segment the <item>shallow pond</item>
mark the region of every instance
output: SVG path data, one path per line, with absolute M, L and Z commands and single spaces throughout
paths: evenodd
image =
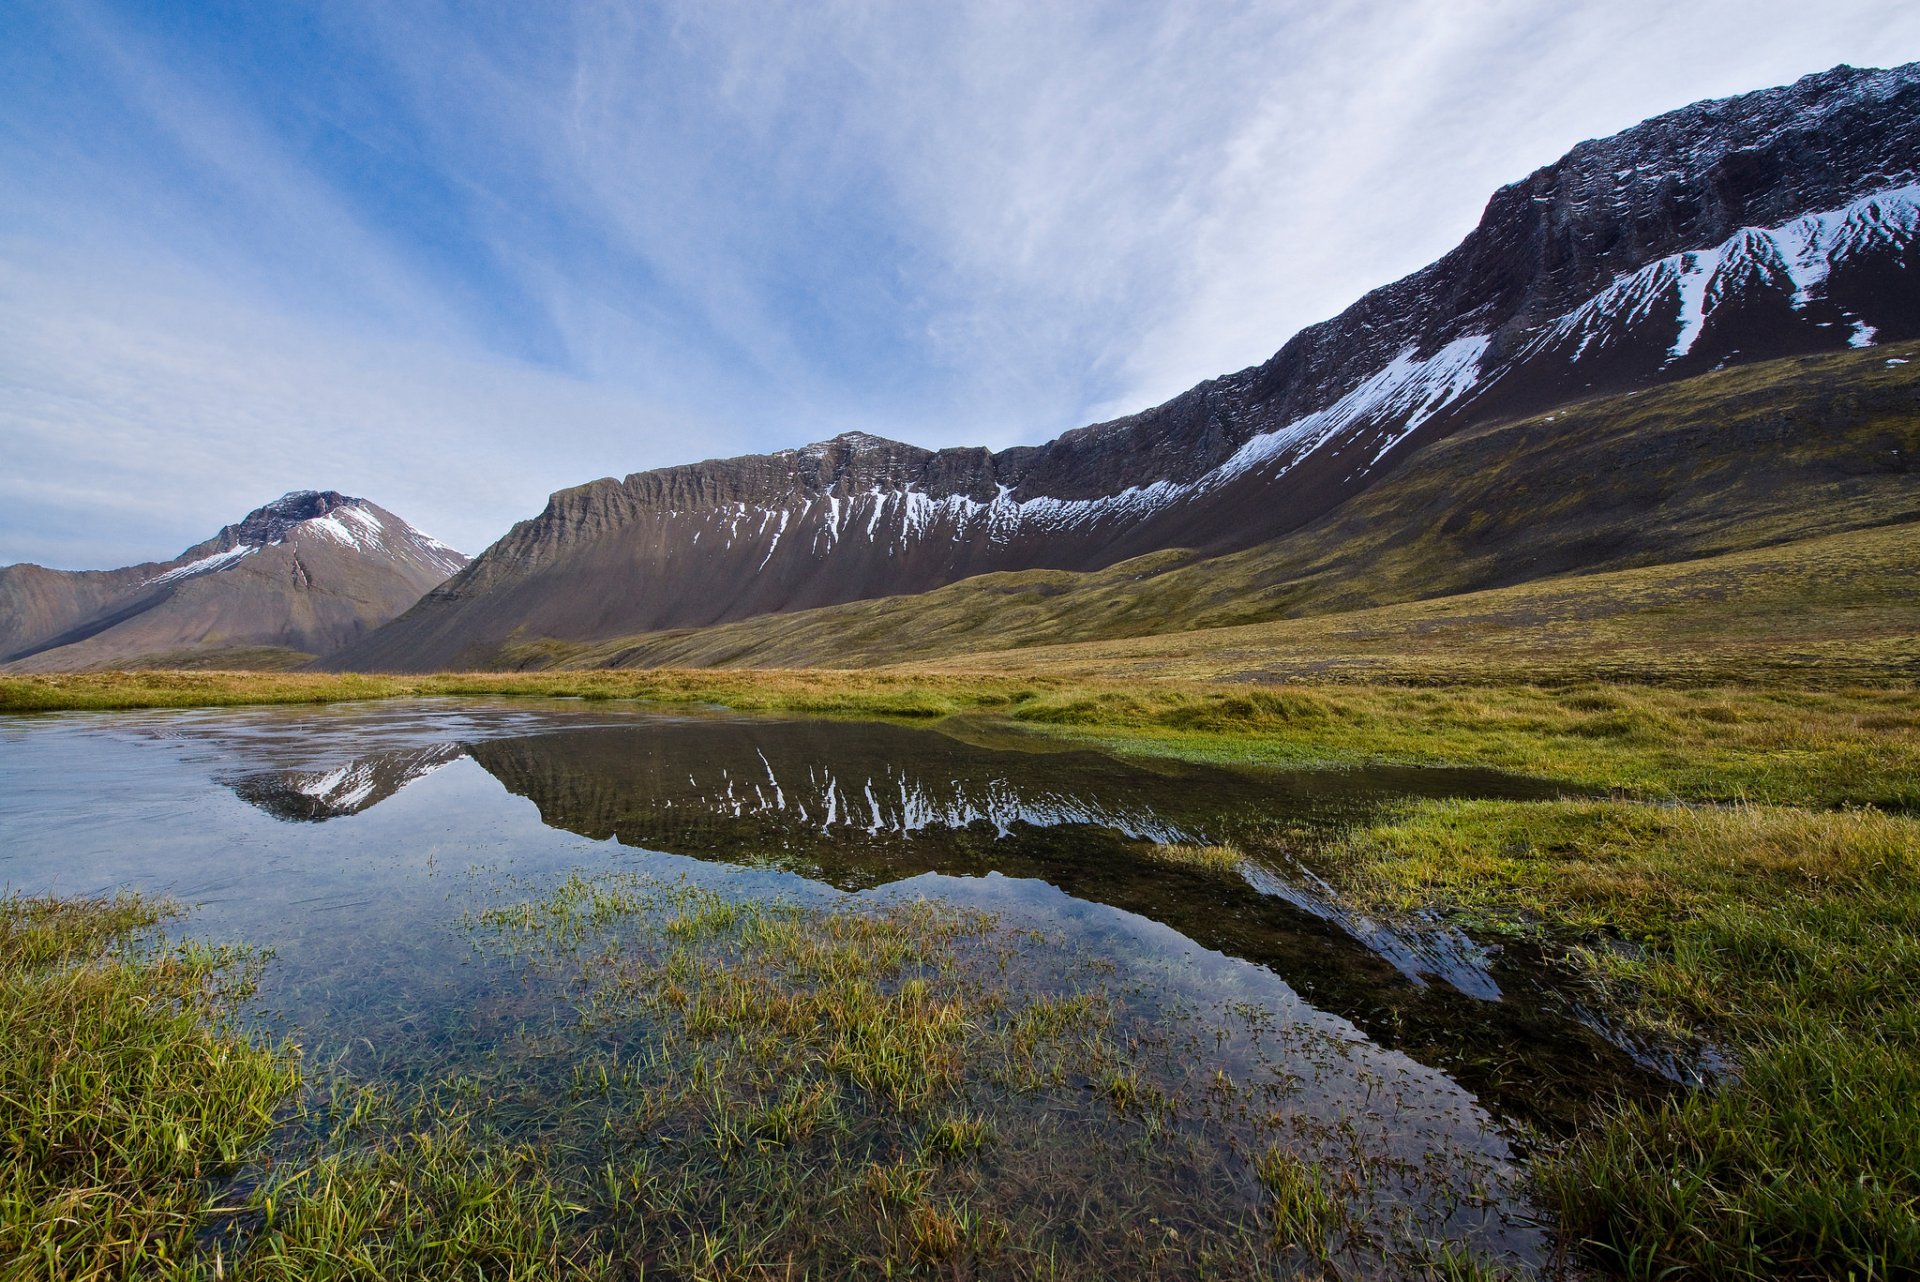
M 1453 1244 L 1481 1259 L 1537 1269 L 1550 1263 L 1550 1238 L 1527 1205 L 1520 1169 L 1527 1136 L 1567 1125 L 1608 1089 L 1643 1089 L 1645 1075 L 1534 968 L 1437 922 L 1383 924 L 1351 911 L 1311 870 L 1314 838 L 1411 796 L 1557 796 L 1554 784 L 1481 772 L 1408 769 L 1250 773 L 1136 764 L 1036 741 L 984 744 L 932 729 L 572 702 L 427 700 L 313 708 L 58 715 L 0 721 L 0 885 L 76 896 L 131 886 L 190 904 L 181 934 L 269 948 L 249 1017 L 306 1047 L 309 1081 L 402 1087 L 465 1103 L 489 1137 L 533 1146 L 583 1190 L 583 1224 L 635 1238 L 634 1261 L 670 1275 L 745 1274 L 784 1259 L 819 1269 L 1282 1276 L 1320 1260 L 1349 1273 L 1395 1276 Z

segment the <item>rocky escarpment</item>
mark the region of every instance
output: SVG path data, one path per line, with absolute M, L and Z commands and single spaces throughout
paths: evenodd
M 106 571 L 63 571 L 27 564 L 0 567 L 0 663 L 13 670 L 63 670 L 157 662 L 184 662 L 219 653 L 266 649 L 309 656 L 338 648 L 393 618 L 468 560 L 369 501 L 330 491 L 296 491 L 261 507 L 171 560 Z
M 517 640 L 588 641 L 927 589 L 993 569 L 1093 569 L 1161 548 L 1216 553 L 1265 542 L 1316 518 L 1377 480 L 1421 442 L 1482 421 L 1769 357 L 1844 348 L 1920 334 L 1920 279 L 1911 266 L 1920 215 L 1920 63 L 1881 72 L 1841 68 L 1778 89 L 1691 106 L 1589 144 L 1495 194 L 1477 228 L 1448 256 L 1292 338 L 1267 364 L 1207 382 L 1150 411 L 1067 433 L 1042 447 L 929 451 L 856 434 L 777 454 L 670 468 L 567 490 L 395 623 L 335 657 L 342 667 L 407 669 L 491 664 Z

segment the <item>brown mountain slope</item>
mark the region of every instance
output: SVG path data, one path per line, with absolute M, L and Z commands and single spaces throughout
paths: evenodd
M 467 562 L 465 557 L 420 534 L 400 518 L 367 501 L 329 492 L 304 491 L 286 495 L 170 561 L 106 571 L 60 571 L 32 565 L 0 566 L 0 667 L 17 672 L 155 665 L 203 664 L 226 656 L 233 666 L 284 666 L 335 649 L 394 617 Z
M 1208 559 L 1176 550 L 1128 561 L 1096 573 L 1036 572 L 979 576 L 935 591 L 583 646 L 533 636 L 501 649 L 476 666 L 852 666 L 941 659 L 1014 647 L 1185 631 L 1291 616 L 1317 615 L 1533 581 L 1556 575 L 1678 562 L 1848 530 L 1920 520 L 1920 342 L 1840 355 L 1788 359 L 1712 373 L 1659 389 L 1591 400 L 1518 420 L 1482 425 L 1424 447 L 1379 484 L 1292 535 L 1243 552 Z

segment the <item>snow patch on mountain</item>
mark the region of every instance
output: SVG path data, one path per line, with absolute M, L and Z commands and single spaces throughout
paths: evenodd
M 778 509 L 776 526 L 754 571 L 766 570 L 789 525 L 812 530 L 809 549 L 817 559 L 831 555 L 854 530 L 863 532 L 869 545 L 885 545 L 889 555 L 915 543 L 942 536 L 951 544 L 975 540 L 1002 545 L 1028 532 L 1052 535 L 1136 522 L 1232 482 L 1258 467 L 1277 477 L 1340 434 L 1373 427 L 1383 435 L 1370 458 L 1375 462 L 1432 417 L 1472 394 L 1481 384 L 1490 335 L 1476 334 L 1457 338 L 1425 358 L 1409 348 L 1326 408 L 1249 439 L 1225 462 L 1192 482 L 1157 480 L 1098 497 L 1064 498 L 1043 495 L 1022 499 L 1004 484 L 986 501 L 965 494 L 929 495 L 916 482 L 896 489 L 877 484 L 851 494 L 833 490 L 808 496 L 796 509 Z M 711 511 L 707 526 L 717 520 L 728 547 L 740 536 L 743 520 L 757 548 L 777 510 L 735 503 Z
M 1521 353 L 1521 360 L 1557 343 L 1578 340 L 1570 359 L 1576 362 L 1592 348 L 1605 348 L 1616 336 L 1651 318 L 1662 306 L 1672 307 L 1676 332 L 1667 357 L 1675 361 L 1690 353 L 1716 308 L 1754 283 L 1771 283 L 1790 291 L 1789 302 L 1798 311 L 1820 297 L 1835 265 L 1869 250 L 1906 251 L 1920 235 L 1920 184 L 1908 184 L 1867 195 L 1839 208 L 1812 213 L 1772 228 L 1743 228 L 1716 246 L 1672 254 L 1628 273 L 1547 328 Z M 1873 329 L 1852 318 L 1855 328 L 1853 346 L 1871 346 Z
M 451 548 L 398 520 L 392 527 L 360 500 L 350 500 L 333 508 L 325 514 L 300 520 L 289 527 L 288 534 L 296 531 L 314 534 L 368 555 L 410 555 L 451 575 L 465 564 L 465 558 Z
M 1481 379 L 1481 363 L 1490 342 L 1489 335 L 1469 335 L 1456 339 L 1423 360 L 1409 349 L 1326 408 L 1296 420 L 1278 430 L 1251 438 L 1196 488 L 1212 488 L 1261 465 L 1283 458 L 1289 468 L 1342 432 L 1369 422 L 1388 428 L 1388 439 L 1374 456 L 1376 460 L 1423 423 L 1470 392 Z
M 145 580 L 141 586 L 146 587 L 176 582 L 202 574 L 221 570 L 260 550 L 259 546 L 246 545 L 211 555 L 161 573 Z

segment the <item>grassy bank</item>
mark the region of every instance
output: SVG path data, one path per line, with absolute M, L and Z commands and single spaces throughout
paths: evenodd
M 165 1278 L 191 1282 L 232 1279 L 284 1282 L 348 1279 L 550 1278 L 577 1264 L 592 1276 L 595 1260 L 563 1230 L 578 1214 L 523 1149 L 473 1145 L 456 1115 L 419 1104 L 404 1108 L 375 1093 L 350 1094 L 345 1109 L 302 1097 L 300 1060 L 293 1046 L 261 1044 L 234 1019 L 251 959 L 242 952 L 160 944 L 152 928 L 174 910 L 143 898 L 58 899 L 15 896 L 0 899 L 0 1274 L 8 1282 Z M 297 1139 L 308 1128 L 325 1137 L 316 1145 Z
M 1384 911 L 1449 908 L 1480 928 L 1529 934 L 1558 946 L 1594 986 L 1596 1008 L 1663 1043 L 1715 1043 L 1732 1059 L 1733 1075 L 1658 1105 L 1625 1105 L 1538 1166 L 1540 1182 L 1564 1227 L 1620 1273 L 1641 1278 L 1911 1277 L 1920 1260 L 1920 821 L 1879 813 L 1754 806 L 1695 809 L 1612 803 L 1432 802 L 1353 834 L 1321 857 L 1346 891 Z
M 732 672 L 653 670 L 400 676 L 147 672 L 0 678 L 0 711 L 153 708 L 323 702 L 422 696 L 569 697 L 719 705 L 752 712 L 945 720 L 957 733 L 1037 736 L 1131 754 L 1244 766 L 1402 764 L 1479 766 L 1547 776 L 1589 788 L 1656 798 L 1748 800 L 1807 805 L 1868 804 L 1897 809 L 1920 808 L 1920 693 L 1909 687 L 1808 688 L 1795 684 L 1688 687 L 1613 684 L 1422 686 L 1326 683 L 1265 686 L 872 672 Z
M 13 897 L 0 900 L 0 1173 L 0 1269 L 9 1279 L 161 1276 L 188 1256 L 209 1212 L 212 1190 L 260 1146 L 298 1078 L 289 1052 L 249 1042 L 226 1018 L 238 956 L 195 948 L 161 949 L 144 936 L 167 909 L 137 898 L 70 901 Z

